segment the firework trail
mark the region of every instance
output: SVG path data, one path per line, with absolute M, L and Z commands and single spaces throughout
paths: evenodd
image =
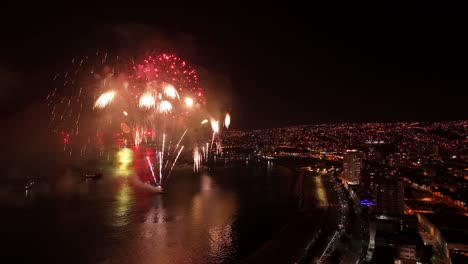
M 184 146 L 182 145 L 172 165 L 168 174 L 167 178 L 169 178 L 174 167 L 180 155 L 180 154 L 184 148 Z
M 174 148 L 174 152 L 172 154 L 170 153 L 167 155 L 170 156 L 175 155 L 178 148 L 180 144 L 188 130 L 189 129 L 185 129 L 185 130 L 182 134 L 175 146 Z M 166 169 L 169 163 L 169 160 L 166 160 L 166 164 L 164 165 L 164 169 Z M 169 148 L 168 151 L 169 153 Z
M 164 155 L 164 151 L 166 138 L 166 134 L 163 134 L 163 139 L 161 153 L 161 163 L 163 163 Z
M 109 105 L 112 101 L 115 95 L 115 91 L 111 91 L 104 93 L 97 99 L 95 103 L 94 108 L 104 108 Z M 70 100 L 68 105 L 70 106 Z
M 177 150 L 177 149 L 185 135 L 187 131 L 187 128 L 183 133 L 179 140 L 175 146 L 175 150 Z
M 156 179 L 152 164 L 150 161 L 149 157 L 147 156 L 146 155 L 146 159 L 151 172 L 153 177 L 154 181 L 157 182 L 157 179 Z
M 156 184 L 161 185 L 162 185 L 163 181 L 162 166 L 162 154 L 163 153 L 159 152 L 159 179 L 160 179 L 159 183 Z
M 231 118 L 229 113 L 227 113 L 225 117 L 224 124 L 226 128 L 227 129 L 228 129 L 231 122 Z
M 202 146 L 201 149 L 201 158 L 203 160 L 201 161 L 206 160 L 206 153 L 205 146 Z
M 193 150 L 193 154 L 194 172 L 198 172 L 198 170 L 202 160 L 199 150 L 198 146 L 195 146 Z
M 219 131 L 219 121 L 212 119 L 210 121 L 212 129 L 213 132 L 212 137 L 210 148 L 210 152 L 211 151 L 215 136 Z
M 211 119 L 210 121 L 213 133 L 218 133 L 219 131 L 219 121 L 215 120 L 216 119 Z
M 49 108 L 50 126 L 53 131 L 60 133 L 59 128 L 63 131 L 74 136 L 65 145 L 67 146 L 74 142 L 78 131 L 85 131 L 88 129 L 80 129 L 81 120 L 85 120 L 85 124 L 88 125 L 89 118 L 93 113 L 92 109 L 101 110 L 107 108 L 117 100 L 120 84 L 120 75 L 125 72 L 129 72 L 133 66 L 131 60 L 117 56 L 110 56 L 106 53 L 95 52 L 97 53 L 81 58 L 76 57 L 71 60 L 71 65 L 65 68 L 65 72 L 55 74 L 53 81 L 53 86 L 46 98 L 46 103 Z

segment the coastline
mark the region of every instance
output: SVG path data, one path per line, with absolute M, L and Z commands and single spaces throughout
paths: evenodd
M 317 258 L 325 248 L 325 243 L 320 244 L 320 241 L 325 240 L 328 234 L 335 230 L 324 224 L 332 221 L 334 213 L 333 207 L 329 206 L 321 207 L 317 206 L 318 201 L 314 191 L 317 187 L 315 183 L 315 177 L 325 177 L 322 175 L 307 175 L 301 168 L 301 160 L 284 160 L 277 163 L 288 168 L 295 172 L 295 180 L 294 189 L 291 194 L 297 203 L 296 211 L 290 218 L 287 223 L 266 242 L 250 255 L 244 259 L 241 263 L 265 263 L 269 262 L 276 263 L 310 263 L 311 259 Z M 333 188 L 326 188 L 329 196 L 335 195 L 329 191 Z M 328 180 L 326 185 L 329 185 Z

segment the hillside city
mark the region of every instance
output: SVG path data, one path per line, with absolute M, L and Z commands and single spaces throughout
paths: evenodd
M 465 240 L 468 233 L 468 121 L 452 121 L 447 122 L 367 123 L 330 124 L 310 125 L 248 131 L 226 131 L 221 134 L 223 158 L 262 159 L 278 159 L 284 157 L 312 158 L 339 165 L 333 173 L 354 202 L 358 213 L 358 219 L 366 224 L 363 229 L 367 238 L 367 257 L 373 263 L 388 260 L 389 254 L 402 263 L 450 263 L 468 263 L 468 245 Z

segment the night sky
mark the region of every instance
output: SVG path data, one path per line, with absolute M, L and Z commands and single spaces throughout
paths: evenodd
M 106 24 L 98 23 L 106 19 L 78 18 L 72 16 L 50 17 L 45 21 L 25 21 L 19 24 L 4 24 L 0 56 L 1 112 L 12 118 L 30 104 L 41 102 L 47 93 L 49 82 L 53 75 L 74 56 L 99 49 L 120 52 L 155 49 L 176 52 L 200 69 L 200 79 L 206 77 L 209 93 L 220 97 L 221 111 L 232 111 L 234 129 L 247 129 L 318 123 L 381 121 L 440 120 L 468 119 L 468 112 L 463 92 L 468 86 L 468 47 L 465 9 L 460 6 L 379 7 L 372 10 L 354 6 L 337 8 L 278 8 L 274 11 L 234 11 L 226 12 L 208 10 L 184 12 L 174 8 L 169 11 L 136 15 L 130 10 L 128 16 L 112 15 Z

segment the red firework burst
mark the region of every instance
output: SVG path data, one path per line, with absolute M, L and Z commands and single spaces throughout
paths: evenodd
M 140 64 L 134 65 L 135 75 L 131 76 L 136 82 L 141 81 L 146 82 L 150 81 L 160 83 L 167 83 L 173 85 L 178 91 L 181 94 L 198 98 L 198 101 L 202 101 L 202 89 L 199 84 L 196 71 L 183 60 L 175 55 L 171 54 L 162 54 L 148 57 Z

